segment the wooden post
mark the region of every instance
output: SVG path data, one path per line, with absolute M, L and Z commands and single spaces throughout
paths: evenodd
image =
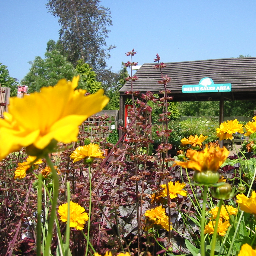
M 224 98 L 222 92 L 221 95 L 219 107 L 219 124 L 221 124 L 224 120 Z M 220 147 L 223 147 L 223 140 L 221 140 L 219 141 Z

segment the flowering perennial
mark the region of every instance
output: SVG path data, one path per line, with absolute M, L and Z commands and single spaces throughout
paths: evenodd
M 224 221 L 220 218 L 218 223 L 218 227 L 217 232 L 220 236 L 225 236 L 226 232 L 230 225 L 229 221 Z M 206 233 L 211 234 L 215 233 L 214 232 L 214 228 L 216 223 L 216 221 L 210 221 L 205 227 L 204 231 L 205 235 Z
M 85 211 L 85 209 L 78 204 L 71 201 L 70 202 L 70 227 L 73 227 L 78 230 L 82 230 L 84 227 L 85 222 L 88 221 L 88 215 Z M 67 222 L 68 214 L 68 203 L 66 203 L 59 206 L 58 212 L 60 216 L 61 221 L 63 222 Z
M 198 135 L 192 136 L 194 135 L 190 135 L 188 139 L 186 138 L 181 139 L 181 143 L 184 145 L 188 145 L 188 144 L 192 146 L 192 147 L 196 147 L 197 145 L 202 146 L 202 142 L 206 140 L 204 139 L 207 139 L 207 136 L 203 136 L 202 133 L 198 138 Z
M 18 166 L 15 171 L 14 175 L 14 179 L 22 179 L 26 177 L 26 172 L 31 166 L 26 163 L 18 163 Z
M 232 140 L 234 138 L 233 135 L 235 133 L 244 133 L 243 126 L 243 125 L 239 123 L 237 119 L 233 120 L 229 120 L 220 124 L 220 127 L 216 129 L 217 133 L 217 137 L 218 136 L 220 140 L 228 139 Z
M 186 185 L 185 183 L 181 183 L 178 181 L 174 183 L 170 181 L 168 184 L 169 196 L 171 199 L 176 198 L 178 194 L 182 196 L 187 196 L 187 192 L 184 190 L 183 189 Z M 163 197 L 167 197 L 167 188 L 166 184 L 159 185 L 163 190 L 159 193 L 154 194 L 151 196 L 153 200 L 157 200 Z
M 220 217 L 226 220 L 229 220 L 231 214 L 232 215 L 236 215 L 238 211 L 238 209 L 233 207 L 229 205 L 225 206 L 222 205 L 220 213 Z M 215 207 L 208 212 L 212 215 L 213 220 L 214 219 L 216 219 L 217 215 L 217 214 L 219 207 L 215 206 L 217 207 Z
M 36 158 L 37 157 L 28 156 L 28 159 L 27 157 L 26 162 L 20 163 L 18 163 L 18 166 L 15 171 L 14 175 L 14 179 L 22 179 L 26 177 L 26 173 L 28 169 L 33 165 L 31 164 L 37 165 L 42 163 L 42 161 L 43 160 L 39 159 L 36 161 L 35 162 Z
M 252 214 L 256 214 L 256 192 L 254 191 L 253 190 L 250 198 L 247 197 L 243 194 L 239 194 L 236 196 L 237 200 L 237 204 L 238 203 L 241 210 L 248 213 Z
M 253 250 L 251 246 L 248 244 L 243 244 L 239 253 L 238 256 L 256 256 L 256 250 Z
M 187 151 L 186 156 L 189 160 L 184 162 L 178 161 L 175 162 L 175 165 L 178 165 L 184 168 L 188 168 L 196 170 L 200 172 L 204 172 L 205 171 L 210 170 L 214 172 L 217 172 L 219 168 L 225 161 L 229 154 L 229 152 L 225 147 L 221 148 L 218 146 L 211 145 L 209 148 L 207 144 L 206 146 L 202 151 L 198 151 L 190 149 Z
M 127 252 L 125 253 L 118 253 L 117 256 L 129 256 L 131 255 Z M 105 254 L 105 256 L 112 256 L 112 253 L 109 251 L 108 250 Z M 94 253 L 94 256 L 102 256 L 100 254 L 96 253 Z
M 4 112 L 4 119 L 0 119 L 0 160 L 6 157 L 9 153 L 20 150 L 21 148 L 30 146 L 29 155 L 35 155 L 43 154 L 44 149 L 57 141 L 65 143 L 69 143 L 77 140 L 77 136 L 79 131 L 79 125 L 89 117 L 103 109 L 109 101 L 108 97 L 104 95 L 104 91 L 101 89 L 96 93 L 91 95 L 85 96 L 86 90 L 75 90 L 78 84 L 79 76 L 73 78 L 72 82 L 62 79 L 56 85 L 42 88 L 41 92 L 37 92 L 27 95 L 23 98 L 11 97 L 8 112 Z
M 147 217 L 155 223 L 155 224 L 160 225 L 165 229 L 168 231 L 169 231 L 169 219 L 167 215 L 166 214 L 165 209 L 161 206 L 159 206 L 152 209 L 148 210 L 145 212 L 145 216 Z M 172 226 L 170 226 L 170 229 L 172 229 Z
M 253 121 L 251 122 L 250 120 L 245 126 L 246 131 L 245 136 L 249 136 L 254 133 L 256 132 L 256 121 L 255 123 L 256 119 L 256 115 L 254 118 L 253 116 Z
M 43 177 L 45 178 L 49 176 L 50 175 L 52 171 L 50 167 L 48 166 L 46 166 L 41 172 Z M 59 175 L 60 173 L 60 172 L 57 167 L 58 166 L 54 166 L 54 167 L 58 172 Z
M 88 157 L 95 158 L 104 158 L 103 153 L 104 155 L 103 151 L 100 150 L 100 146 L 98 144 L 94 144 L 90 143 L 89 145 L 81 146 L 80 146 L 75 149 L 70 156 L 71 159 L 74 159 L 73 162 L 76 162 L 83 159 Z

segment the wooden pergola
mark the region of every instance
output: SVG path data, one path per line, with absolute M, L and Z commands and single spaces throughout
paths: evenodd
M 164 77 L 166 75 L 172 79 L 167 85 L 167 89 L 171 90 L 171 96 L 173 96 L 173 101 L 220 101 L 220 112 L 219 121 L 223 123 L 224 101 L 239 100 L 256 100 L 256 57 L 248 57 L 244 58 L 234 58 L 216 59 L 193 61 L 175 62 L 165 63 L 166 67 L 161 70 Z M 158 81 L 161 80 L 161 74 L 159 70 L 154 68 L 157 63 L 144 63 L 136 73 L 138 80 L 133 81 L 133 91 L 138 91 L 142 93 L 149 91 L 156 93 L 164 89 L 163 85 L 159 84 Z M 217 92 L 183 93 L 182 88 L 183 85 L 197 85 L 201 79 L 206 77 L 211 78 L 215 84 L 225 84 L 230 83 L 232 88 L 230 92 Z M 131 83 L 129 80 L 120 90 L 120 104 L 119 119 L 124 121 L 124 106 L 126 99 L 131 97 L 130 95 L 126 95 L 126 92 L 131 90 Z

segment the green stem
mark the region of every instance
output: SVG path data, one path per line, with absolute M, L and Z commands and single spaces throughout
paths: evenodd
M 55 220 L 56 228 L 58 240 L 60 250 L 61 254 L 62 255 L 63 255 L 64 249 L 62 240 L 62 236 L 60 232 L 60 228 L 57 216 L 56 215 Z
M 96 252 L 94 248 L 88 239 L 88 238 L 83 231 L 84 230 L 81 230 L 83 235 L 90 246 L 94 253 L 96 253 Z M 85 253 L 85 255 L 86 255 L 86 254 Z
M 234 234 L 232 238 L 232 239 L 229 249 L 227 256 L 228 256 L 231 254 L 231 250 L 234 248 L 232 248 L 237 234 L 240 224 L 241 221 L 243 216 L 244 212 L 242 211 L 237 224 Z M 249 197 L 251 192 L 252 186 L 254 182 L 256 174 L 255 162 L 254 161 L 254 165 L 253 165 L 255 170 L 254 171 L 254 175 L 251 181 L 251 182 L 247 195 L 247 197 Z
M 88 251 L 89 244 L 90 242 L 89 243 L 90 235 L 89 237 L 90 233 L 90 227 L 91 211 L 91 196 L 92 192 L 91 183 L 91 166 L 90 164 L 88 168 L 89 188 L 89 211 L 88 216 L 89 214 L 88 223 L 87 236 L 86 240 L 87 240 L 86 248 L 86 252 L 85 255 L 87 255 Z
M 44 251 L 44 256 L 49 256 L 50 254 L 50 249 L 53 233 L 54 222 L 55 218 L 57 203 L 59 187 L 59 179 L 57 173 L 51 160 L 48 154 L 45 157 L 47 164 L 50 168 L 52 173 L 54 187 L 53 190 L 52 205 L 51 212 L 48 225 L 48 229 L 47 234 L 46 243 Z
M 187 168 L 186 169 L 185 168 L 187 177 L 191 190 L 193 194 L 194 200 L 191 198 L 188 192 L 188 197 L 189 197 L 191 201 L 199 216 L 201 217 L 201 214 L 198 209 L 198 205 L 199 207 L 200 205 L 195 194 L 193 187 L 191 183 L 191 180 L 188 173 Z M 197 204 L 197 206 L 194 201 L 195 200 Z M 181 170 L 182 172 L 182 167 Z M 182 178 L 182 175 L 181 176 Z
M 215 247 L 216 243 L 217 233 L 219 220 L 220 218 L 220 214 L 223 201 L 222 198 L 219 202 L 217 216 L 216 215 L 216 220 L 214 230 L 214 232 L 211 243 L 211 251 L 210 256 L 214 256 Z
M 205 256 L 205 239 L 204 235 L 205 219 L 205 214 L 206 206 L 207 196 L 208 186 L 203 186 L 203 205 L 202 209 L 201 226 L 201 231 L 200 235 L 201 243 L 201 256 Z
M 41 256 L 41 238 L 42 228 L 41 223 L 42 205 L 42 173 L 39 173 L 38 180 L 37 200 L 37 225 L 36 230 L 37 228 L 36 241 L 36 248 L 37 256 Z
M 67 196 L 68 212 L 67 219 L 66 230 L 66 234 L 65 251 L 65 256 L 68 256 L 69 248 L 70 232 L 70 182 L 67 182 Z

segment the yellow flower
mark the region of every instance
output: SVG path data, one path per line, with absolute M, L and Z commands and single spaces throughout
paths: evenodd
M 168 231 L 169 231 L 169 219 L 167 215 L 166 214 L 165 209 L 161 206 L 159 206 L 152 209 L 148 210 L 145 212 L 145 216 L 147 217 L 155 223 L 155 224 L 160 225 L 165 229 Z M 172 230 L 172 225 L 170 227 Z
M 193 146 L 194 148 L 197 145 L 201 146 L 203 141 L 208 138 L 206 137 L 208 136 L 204 136 L 201 134 L 198 138 L 198 135 L 192 136 L 191 134 L 187 140 L 187 138 L 183 138 L 181 141 L 181 143 L 185 145 L 189 144 Z
M 243 244 L 239 253 L 238 256 L 256 256 L 256 250 L 253 250 L 251 246 L 247 244 Z
M 245 136 L 250 136 L 252 134 L 256 132 L 256 124 L 255 120 L 256 122 L 256 117 L 253 117 L 254 122 L 249 121 L 245 126 L 246 130 Z
M 32 164 L 33 162 L 34 165 L 38 165 L 42 163 L 43 163 L 42 159 L 37 159 L 37 161 L 35 156 L 28 156 L 26 160 L 26 161 L 28 164 Z
M 89 145 L 81 146 L 80 146 L 74 150 L 70 156 L 71 159 L 74 159 L 73 162 L 76 162 L 83 159 L 88 157 L 95 158 L 104 158 L 103 153 L 104 155 L 103 151 L 100 150 L 100 146 L 98 144 L 94 144 L 90 143 Z
M 252 194 L 250 198 L 247 197 L 243 194 L 239 194 L 236 196 L 237 200 L 237 204 L 238 203 L 241 210 L 248 213 L 255 214 L 256 214 L 256 192 L 254 191 L 252 191 Z
M 225 180 L 224 176 L 221 176 L 218 181 L 218 183 L 225 182 L 226 182 L 226 178 Z
M 230 215 L 236 215 L 238 211 L 238 209 L 233 207 L 229 205 L 226 206 L 226 207 L 222 205 L 220 213 L 220 217 L 226 220 L 229 220 Z M 219 207 L 215 206 L 217 207 L 215 207 L 208 212 L 212 215 L 213 220 L 214 219 L 216 219 L 217 215 L 217 214 Z M 227 207 L 227 211 L 226 209 Z
M 0 161 L 10 153 L 22 149 L 20 148 L 30 146 L 30 155 L 39 155 L 35 151 L 41 151 L 57 141 L 68 143 L 76 141 L 79 130 L 78 126 L 90 116 L 102 110 L 109 101 L 108 97 L 103 95 L 104 91 L 101 89 L 96 93 L 91 95 L 85 96 L 86 90 L 75 90 L 78 84 L 79 76 L 73 78 L 72 82 L 64 79 L 60 80 L 54 87 L 49 86 L 41 89 L 41 92 L 36 92 L 29 95 L 25 95 L 24 98 L 18 98 L 16 97 L 10 98 L 10 103 L 8 109 L 9 112 L 4 112 L 4 119 L 0 119 Z
M 41 172 L 43 177 L 46 178 L 51 172 L 51 168 L 48 166 L 46 166 Z
M 220 124 L 220 127 L 216 129 L 217 133 L 217 137 L 218 136 L 220 140 L 228 139 L 232 140 L 234 138 L 233 135 L 235 133 L 244 133 L 243 126 L 241 123 L 240 125 L 237 119 L 233 120 L 229 120 Z
M 88 215 L 85 211 L 85 209 L 78 204 L 71 201 L 70 202 L 70 227 L 73 227 L 77 229 L 78 230 L 82 230 L 84 227 L 85 222 L 88 221 Z M 60 205 L 58 211 L 60 218 L 62 222 L 67 222 L 68 208 L 68 203 L 67 203 Z
M 117 256 L 129 256 L 131 255 L 127 252 L 125 253 L 118 253 Z M 108 250 L 105 254 L 105 256 L 112 256 L 112 253 L 109 251 Z M 96 252 L 95 254 L 94 252 L 94 256 L 102 256 Z
M 170 181 L 168 184 L 169 193 L 169 197 L 172 199 L 177 197 L 177 194 L 180 194 L 182 196 L 186 196 L 187 194 L 187 192 L 182 189 L 187 185 L 185 183 L 181 183 L 178 181 L 174 183 Z M 158 197 L 167 197 L 167 188 L 166 184 L 163 184 L 159 186 L 164 189 L 159 193 Z
M 45 178 L 49 175 L 52 173 L 50 172 L 52 172 L 50 167 L 48 166 L 46 166 L 41 172 L 43 177 Z M 58 166 L 54 166 L 55 170 L 57 170 L 58 174 L 60 174 L 60 172 L 57 167 Z
M 188 168 L 196 170 L 200 172 L 203 172 L 209 170 L 215 172 L 217 172 L 219 168 L 225 161 L 229 154 L 229 152 L 225 147 L 221 148 L 218 146 L 211 145 L 209 148 L 207 144 L 206 146 L 202 151 L 198 151 L 190 149 L 187 151 L 186 156 L 189 160 L 184 162 L 178 161 L 175 162 L 175 165 L 178 165 L 183 167 L 184 168 Z
M 28 165 L 25 161 L 25 163 L 18 163 L 18 167 L 16 168 L 15 173 L 14 179 L 22 179 L 26 177 L 26 171 L 32 166 Z
M 36 158 L 37 157 L 29 156 L 28 156 L 25 162 L 21 163 L 18 163 L 18 167 L 16 168 L 15 173 L 14 179 L 22 179 L 26 177 L 26 171 L 33 165 L 31 164 L 37 165 L 42 163 L 42 161 L 43 160 L 39 159 L 36 161 L 35 162 Z
M 230 225 L 229 221 L 224 221 L 224 223 L 220 217 L 218 224 L 218 228 L 217 231 L 220 236 L 225 236 L 226 232 Z M 206 233 L 211 234 L 215 233 L 214 232 L 214 228 L 216 223 L 216 221 L 210 221 L 205 227 L 204 231 L 205 235 Z

